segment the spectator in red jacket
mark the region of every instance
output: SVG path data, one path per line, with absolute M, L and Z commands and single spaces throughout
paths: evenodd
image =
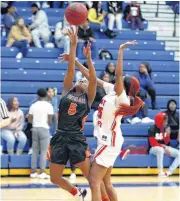
M 140 7 L 137 3 L 136 1 L 132 1 L 131 4 L 127 5 L 124 11 L 124 19 L 128 21 L 131 21 L 131 29 L 134 30 L 137 28 L 135 26 L 137 23 L 139 30 L 143 30 L 142 24 L 142 20 L 143 20 Z
M 168 116 L 166 113 L 160 112 L 155 117 L 155 125 L 149 128 L 148 132 L 149 136 L 150 151 L 149 152 L 157 157 L 157 164 L 159 172 L 159 176 L 162 177 L 166 177 L 172 175 L 174 171 L 180 164 L 180 153 L 178 149 L 173 148 L 169 146 L 170 144 L 170 138 L 171 130 L 169 126 L 168 128 Z M 175 159 L 169 168 L 166 172 L 163 172 L 163 160 L 164 154 L 165 154 L 174 158 L 176 158 Z

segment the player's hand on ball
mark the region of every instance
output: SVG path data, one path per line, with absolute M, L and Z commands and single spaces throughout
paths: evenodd
M 89 42 L 86 47 L 83 48 L 83 51 L 84 55 L 87 59 L 90 58 L 91 58 L 91 45 Z
M 71 27 L 70 27 L 67 32 L 67 36 L 68 35 L 72 45 L 76 45 L 78 40 L 77 34 L 78 32 L 78 28 L 76 28 L 75 32 L 74 29 Z
M 69 60 L 69 54 L 63 53 L 65 54 L 61 54 L 58 58 L 59 63 L 63 62 L 64 61 L 68 62 Z
M 121 45 L 120 44 L 120 49 L 123 49 L 130 45 L 136 45 L 137 43 L 137 41 L 135 40 L 133 41 L 129 41 Z

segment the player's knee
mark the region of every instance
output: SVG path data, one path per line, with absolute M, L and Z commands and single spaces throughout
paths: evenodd
M 58 181 L 59 181 L 58 177 L 54 176 L 51 176 L 50 179 L 51 183 L 55 184 L 55 185 L 59 183 Z
M 90 176 L 89 179 L 89 184 L 91 189 L 96 189 L 101 186 L 100 185 L 101 182 L 98 182 L 98 180 L 95 180 L 97 179 Z
M 108 182 L 109 183 L 104 183 L 105 185 L 106 190 L 109 191 L 113 188 L 112 184 Z

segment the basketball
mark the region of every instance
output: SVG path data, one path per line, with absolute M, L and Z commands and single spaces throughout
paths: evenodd
M 72 25 L 78 26 L 82 24 L 84 24 L 87 19 L 87 16 L 88 12 L 85 6 L 81 3 L 71 3 L 66 9 L 65 14 L 66 20 Z

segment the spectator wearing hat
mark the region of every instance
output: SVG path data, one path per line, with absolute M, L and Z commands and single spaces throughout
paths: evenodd
M 172 175 L 173 173 L 180 164 L 180 154 L 179 150 L 174 148 L 170 147 L 170 140 L 171 130 L 169 126 L 168 125 L 168 116 L 166 113 L 160 112 L 155 117 L 155 125 L 149 128 L 148 132 L 149 136 L 149 144 L 150 148 L 149 153 L 155 155 L 157 158 L 157 165 L 160 177 L 166 177 Z M 173 162 L 170 166 L 168 170 L 165 173 L 163 170 L 163 161 L 164 155 L 167 155 L 172 157 L 175 158 Z
M 24 19 L 22 18 L 18 18 L 15 25 L 13 25 L 8 36 L 8 38 L 7 42 L 6 47 L 10 47 L 13 46 L 18 48 L 20 52 L 16 55 L 16 59 L 21 59 L 22 57 L 26 57 L 26 56 L 28 52 L 28 48 L 31 41 L 32 40 L 31 35 L 29 31 L 26 27 L 24 23 Z
M 49 27 L 48 22 L 48 18 L 45 12 L 45 11 L 39 9 L 36 3 L 32 4 L 31 8 L 33 16 L 32 17 L 32 23 L 29 27 L 29 28 L 31 31 L 32 37 L 35 47 L 42 48 L 42 46 L 40 40 L 41 38 L 46 46 L 47 42 L 48 43 L 51 33 Z

